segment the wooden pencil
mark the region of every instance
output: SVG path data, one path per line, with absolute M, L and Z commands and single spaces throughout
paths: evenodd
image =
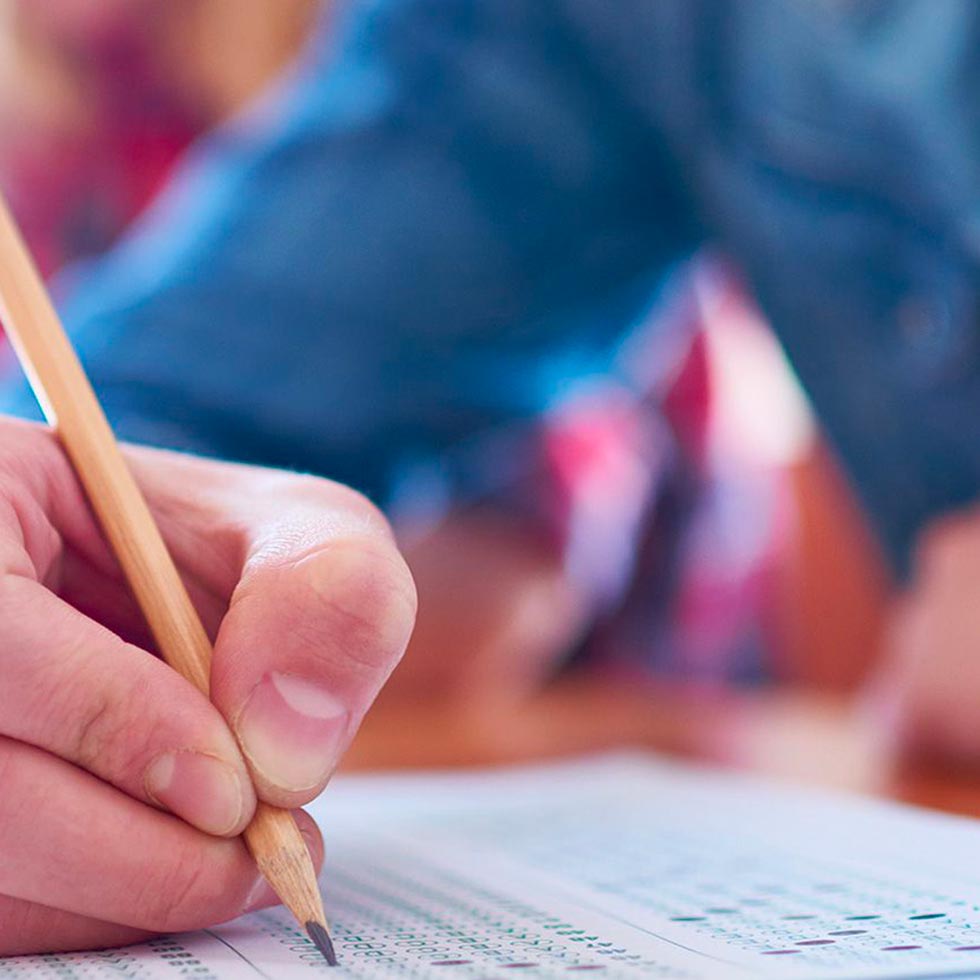
M 212 651 L 210 642 L 142 494 L 125 461 L 106 418 L 7 205 L 0 194 L 0 311 L 6 331 L 44 412 L 74 468 L 166 662 L 208 696 Z M 291 813 L 260 802 L 243 838 L 263 875 L 332 966 L 336 963 L 312 859 Z

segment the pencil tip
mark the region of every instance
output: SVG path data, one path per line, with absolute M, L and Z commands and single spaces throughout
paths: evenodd
M 330 936 L 324 925 L 314 921 L 310 921 L 306 923 L 306 930 L 311 940 L 322 954 L 329 966 L 333 967 L 338 965 L 334 947 Z

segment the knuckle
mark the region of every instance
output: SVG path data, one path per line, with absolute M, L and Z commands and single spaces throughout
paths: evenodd
M 5 722 L 4 730 L 104 778 L 108 776 L 115 782 L 129 780 L 152 738 L 152 713 L 147 710 L 147 693 L 139 671 L 132 670 L 132 652 L 123 641 L 106 632 L 97 650 L 64 621 L 53 622 L 49 616 L 45 641 L 56 655 L 42 679 L 28 666 L 29 647 L 18 639 L 9 683 L 14 685 L 11 703 L 16 705 Z M 0 625 L 16 618 L 45 622 L 46 606 L 36 601 L 42 590 L 12 576 L 0 576 Z M 110 676 L 106 677 L 106 659 L 119 663 Z
M 78 684 L 77 703 L 70 709 L 73 720 L 73 734 L 69 751 L 73 762 L 91 771 L 111 776 L 114 782 L 139 784 L 139 776 L 150 753 L 154 736 L 153 721 L 156 714 L 148 707 L 144 691 L 130 681 L 117 679 L 113 684 Z
M 134 906 L 138 918 L 146 927 L 162 932 L 180 931 L 195 926 L 195 911 L 201 903 L 208 872 L 201 850 L 196 848 L 184 848 L 179 855 L 168 855 L 160 864 L 156 874 L 146 876 L 134 897 Z M 210 905 L 212 896 L 205 896 L 205 905 Z
M 112 723 L 113 711 L 109 699 L 100 693 L 87 697 L 81 705 L 73 740 L 72 753 L 74 760 L 87 768 L 95 761 L 103 757 L 107 748 L 114 744 L 116 732 Z

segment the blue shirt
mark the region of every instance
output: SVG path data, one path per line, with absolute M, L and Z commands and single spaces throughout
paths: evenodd
M 616 370 L 616 353 L 653 301 L 666 273 L 706 242 L 720 243 L 743 267 L 835 441 L 899 570 L 905 568 L 916 531 L 930 515 L 974 499 L 980 486 L 980 350 L 977 343 L 980 159 L 980 20 L 969 0 L 899 0 L 824 8 L 807 0 L 377 0 L 352 7 L 337 39 L 324 37 L 267 103 L 224 127 L 197 147 L 164 197 L 119 248 L 77 276 L 63 311 L 116 429 L 126 438 L 322 473 L 349 482 L 387 503 L 406 473 L 437 472 L 484 433 L 524 423 L 574 386 Z M 8 410 L 29 411 L 23 388 L 12 381 L 2 400 Z

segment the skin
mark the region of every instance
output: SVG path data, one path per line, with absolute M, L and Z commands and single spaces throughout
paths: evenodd
M 152 654 L 152 644 L 64 456 L 47 429 L 0 419 L 0 786 L 0 840 L 5 841 L 0 873 L 0 955 L 91 948 L 134 941 L 149 934 L 202 927 L 274 902 L 238 838 L 260 797 L 275 805 L 297 807 L 319 794 L 409 640 L 416 609 L 414 584 L 383 518 L 369 503 L 349 489 L 323 480 L 142 450 L 127 450 L 127 456 L 213 639 L 212 704 Z M 249 704 L 261 688 L 264 720 L 287 750 L 281 771 L 266 743 L 261 774 L 236 744 L 236 732 L 249 744 Z M 155 763 L 173 753 L 193 760 L 184 791 L 155 796 L 148 775 Z M 316 782 L 297 786 L 288 759 L 302 753 L 317 766 Z M 317 862 L 323 857 L 319 834 L 304 814 L 300 821 Z
M 840 685 L 819 685 L 807 663 L 791 664 L 779 684 L 762 691 L 705 690 L 612 669 L 609 664 L 562 669 L 563 660 L 587 626 L 588 604 L 566 577 L 560 554 L 505 516 L 486 513 L 455 514 L 423 535 L 404 534 L 402 544 L 421 595 L 420 617 L 404 664 L 389 682 L 346 761 L 351 768 L 499 764 L 632 744 L 767 769 L 786 769 L 783 756 L 798 768 L 799 744 L 826 744 L 816 769 L 840 769 L 844 777 L 868 784 L 868 771 L 898 771 L 922 759 L 976 767 L 980 760 L 976 723 L 976 693 L 980 688 L 980 659 L 976 654 L 980 623 L 976 598 L 980 593 L 980 508 L 936 521 L 922 536 L 912 579 L 902 593 L 887 599 L 879 575 L 871 584 L 886 627 L 882 642 L 861 650 L 870 679 L 848 689 L 848 720 L 841 726 L 838 706 L 807 705 L 807 695 Z M 857 729 L 869 748 L 859 759 L 847 759 L 830 732 Z M 823 649 L 815 636 L 811 651 Z
M 92 138 L 90 128 L 99 118 L 91 103 L 99 98 L 101 64 L 92 52 L 105 37 L 124 38 L 147 57 L 157 83 L 204 125 L 214 125 L 258 95 L 295 58 L 324 8 L 323 0 L 101 0 L 96 4 L 83 0 L 13 0 L 6 15 L 0 3 L 0 78 L 17 87 L 16 95 L 6 86 L 0 93 L 0 118 L 46 132 L 47 139 Z M 4 131 L 4 143 L 12 136 Z
M 561 555 L 546 541 L 504 514 L 481 511 L 455 514 L 422 535 L 404 531 L 401 544 L 420 592 L 419 617 L 405 661 L 388 683 L 344 763 L 351 768 L 458 766 L 518 762 L 637 744 L 728 760 L 739 752 L 733 741 L 757 706 L 738 699 L 615 670 L 608 664 L 563 667 L 566 657 L 588 627 L 591 614 L 590 602 L 568 578 Z
M 980 763 L 980 740 L 977 725 L 977 693 L 980 689 L 980 659 L 977 655 L 977 638 L 980 634 L 980 509 L 975 508 L 935 521 L 920 539 L 910 585 L 895 602 L 886 639 L 886 657 L 869 688 L 866 700 L 868 711 L 897 754 L 914 758 L 930 758 L 975 767 Z

